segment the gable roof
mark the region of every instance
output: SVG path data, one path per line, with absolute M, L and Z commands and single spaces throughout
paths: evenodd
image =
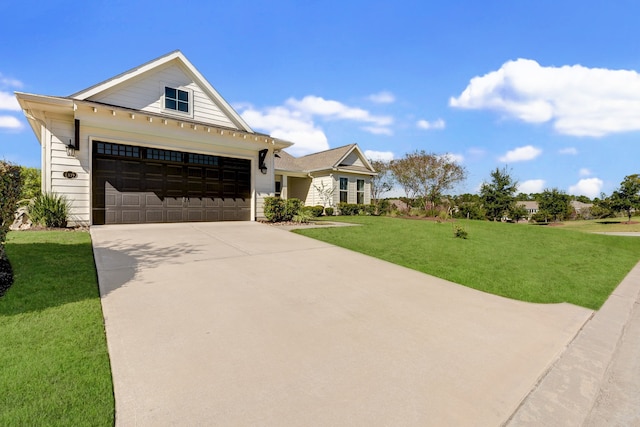
M 283 171 L 302 172 L 310 173 L 311 172 L 325 170 L 339 170 L 347 172 L 361 173 L 372 175 L 377 174 L 356 143 L 347 145 L 307 155 L 297 158 L 292 156 L 284 151 L 280 151 L 275 160 L 275 169 Z M 344 163 L 352 153 L 356 154 L 364 166 Z
M 183 54 L 180 50 L 176 50 L 167 54 L 143 64 L 81 91 L 71 95 L 70 98 L 78 100 L 87 100 L 97 95 L 122 85 L 136 78 L 173 62 L 178 64 L 209 97 L 220 109 L 239 129 L 249 133 L 255 133 L 245 121 L 240 116 L 214 88 Z

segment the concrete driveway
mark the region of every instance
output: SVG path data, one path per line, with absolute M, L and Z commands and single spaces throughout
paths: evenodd
M 487 294 L 260 223 L 237 223 L 200 223 L 121 226 L 96 226 L 91 228 L 114 380 L 117 426 L 202 425 L 266 426 L 493 425 L 504 423 L 592 315 L 592 311 L 567 304 L 547 305 L 527 304 Z

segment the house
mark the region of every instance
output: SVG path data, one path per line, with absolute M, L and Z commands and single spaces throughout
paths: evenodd
M 348 203 L 371 204 L 371 178 L 377 174 L 356 143 L 348 145 L 296 158 L 284 151 L 277 152 L 275 156 L 275 194 L 283 198 L 297 198 L 304 201 L 306 206 L 321 205 L 327 207 L 337 206 L 341 202 Z
M 571 207 L 575 213 L 575 215 L 584 218 L 590 218 L 590 210 L 593 204 L 589 203 L 585 203 L 575 200 L 571 200 L 570 203 Z M 527 210 L 527 218 L 529 219 L 539 211 L 539 205 L 537 201 L 517 201 L 516 204 L 523 207 Z
M 240 220 L 262 219 L 264 197 L 276 195 L 276 180 L 282 186 L 277 190 L 302 195 L 305 180 L 309 180 L 307 205 L 316 203 L 309 189 L 315 177 L 335 175 L 336 183 L 343 176 L 347 178 L 347 199 L 359 200 L 362 185 L 356 176 L 369 177 L 372 169 L 357 147 L 318 154 L 318 159 L 325 159 L 329 163 L 300 161 L 300 169 L 279 169 L 277 180 L 274 159 L 290 158 L 283 150 L 294 144 L 254 131 L 224 99 L 180 51 L 174 51 L 72 95 L 64 97 L 15 92 L 17 99 L 41 146 L 42 190 L 66 196 L 71 205 L 69 223 L 75 225 L 164 222 Z M 288 176 L 295 188 L 288 185 Z

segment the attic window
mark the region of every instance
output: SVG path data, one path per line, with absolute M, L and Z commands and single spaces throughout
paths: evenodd
M 165 91 L 164 104 L 165 109 L 186 113 L 190 113 L 189 106 L 189 92 L 182 90 L 174 88 L 169 87 L 165 87 Z

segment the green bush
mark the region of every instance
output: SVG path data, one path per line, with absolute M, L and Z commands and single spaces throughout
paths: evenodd
M 360 204 L 352 204 L 341 202 L 343 203 L 339 203 L 338 207 L 340 215 L 348 216 L 363 215 L 376 215 L 376 205 L 368 204 L 370 205 Z
M 36 168 L 30 168 L 22 166 L 20 172 L 21 177 L 23 182 L 20 199 L 32 199 L 38 196 L 41 192 L 41 173 L 40 169 Z
M 264 197 L 264 214 L 266 219 L 271 222 L 282 222 L 285 214 L 285 201 L 277 197 Z
M 332 207 L 329 207 L 325 208 L 325 215 L 328 216 L 333 216 L 334 212 L 334 208 Z
M 307 206 L 303 208 L 303 211 L 309 215 L 311 217 L 320 217 L 324 211 L 324 207 L 320 205 L 315 205 L 317 206 Z
M 313 218 L 311 215 L 308 210 L 302 209 L 297 213 L 298 214 L 293 215 L 292 220 L 293 222 L 300 223 L 307 223 Z
M 285 217 L 284 221 L 288 221 L 292 220 L 293 216 L 299 214 L 303 207 L 304 207 L 304 203 L 300 199 L 294 198 L 286 199 Z
M 266 219 L 271 222 L 276 222 L 289 221 L 300 212 L 303 206 L 303 201 L 294 198 L 285 200 L 277 197 L 265 197 L 264 202 L 264 214 Z
M 28 213 L 33 223 L 36 224 L 54 228 L 63 228 L 67 226 L 67 220 L 70 209 L 70 204 L 64 195 L 58 195 L 54 193 L 42 193 L 35 198 L 29 206 Z
M 342 202 L 338 204 L 339 215 L 349 216 L 358 215 L 359 213 L 359 209 L 357 204 L 351 204 L 343 202 Z
M 467 239 L 468 237 L 468 233 L 463 227 L 459 225 L 455 225 L 454 228 L 454 237 L 463 239 Z
M 22 179 L 19 166 L 4 161 L 0 161 L 0 255 L 2 255 L 2 250 L 1 248 L 5 241 L 5 238 L 10 226 L 13 222 L 17 203 L 20 197 L 22 185 Z
M 378 200 L 375 204 L 375 214 L 378 215 L 384 215 L 389 213 L 391 209 L 391 207 L 389 201 L 385 199 L 381 199 L 383 200 Z

